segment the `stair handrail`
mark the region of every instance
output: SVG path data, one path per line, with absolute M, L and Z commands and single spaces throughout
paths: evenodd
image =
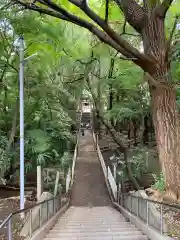
M 172 203 L 172 204 L 164 202 L 165 201 L 156 201 L 148 198 L 148 196 L 146 197 L 139 196 L 135 195 L 132 193 L 124 193 L 118 192 L 117 196 L 117 200 L 114 204 L 121 206 L 126 210 L 143 221 L 146 225 L 150 226 L 155 229 L 162 235 L 169 235 L 172 230 L 173 230 L 174 234 L 174 236 L 178 235 L 179 238 L 180 236 L 180 221 L 177 229 L 173 228 L 175 227 L 172 216 L 170 221 L 170 216 L 167 215 L 168 211 L 173 212 L 179 214 L 180 212 L 180 205 L 176 203 Z M 179 232 L 178 230 L 179 227 Z
M 7 230 L 7 238 L 8 240 L 12 240 L 13 239 L 12 232 L 12 217 L 23 213 L 27 213 L 27 215 L 24 220 L 26 223 L 28 214 L 29 214 L 30 218 L 29 231 L 29 237 L 32 237 L 33 232 L 32 225 L 32 210 L 37 207 L 45 204 L 47 209 L 46 214 L 47 212 L 47 216 L 46 223 L 51 218 L 64 206 L 62 201 L 62 197 L 61 195 L 59 196 L 54 196 L 51 198 L 47 200 L 43 201 L 37 203 L 32 206 L 25 208 L 21 210 L 16 211 L 8 215 L 5 219 L 0 225 L 0 229 L 1 229 L 7 225 L 8 225 Z M 78 149 L 79 138 L 80 132 L 80 128 L 78 128 L 77 135 L 77 140 L 74 152 L 72 168 L 71 166 L 70 168 L 72 172 L 71 177 L 70 184 L 68 188 L 67 194 L 70 195 L 70 191 L 72 187 L 74 175 L 74 171 L 75 165 Z M 40 212 L 39 223 L 39 227 L 41 227 L 42 223 L 41 214 Z M 49 213 L 49 204 L 51 203 L 53 207 L 51 213 Z M 66 202 L 69 201 L 69 197 L 67 197 Z M 81 115 L 82 117 L 82 113 L 81 111 Z M 41 212 L 41 210 L 38 211 Z M 44 221 L 43 224 L 45 224 Z
M 0 225 L 0 229 L 4 227 L 10 220 L 12 217 L 13 213 L 12 213 L 8 215 L 5 219 Z M 9 232 L 9 227 L 10 227 L 8 223 L 8 230 Z
M 132 193 L 124 193 L 118 192 L 119 197 L 117 198 L 127 197 L 131 196 L 133 198 L 139 199 L 147 201 L 151 203 L 162 205 L 166 207 L 171 207 L 176 208 L 180 210 L 180 204 L 174 203 L 172 203 L 172 204 L 161 201 L 160 203 L 160 201 L 156 201 L 152 199 L 146 198 L 144 198 L 140 196 L 133 195 L 133 191 Z
M 7 238 L 8 240 L 12 240 L 13 239 L 12 232 L 12 220 L 13 216 L 17 215 L 21 215 L 22 213 L 27 214 L 25 218 L 24 219 L 24 224 L 27 220 L 27 217 L 29 213 L 30 218 L 30 222 L 29 227 L 30 225 L 29 233 L 29 237 L 32 237 L 33 230 L 32 227 L 32 210 L 37 207 L 42 205 L 46 205 L 48 209 L 50 203 L 52 202 L 53 210 L 50 215 L 49 212 L 50 211 L 46 211 L 47 215 L 46 223 L 51 217 L 55 216 L 54 215 L 63 205 L 61 196 L 53 196 L 53 197 L 47 200 L 42 201 L 35 204 L 31 206 L 25 208 L 21 210 L 16 211 L 8 215 L 5 220 L 1 223 L 0 228 L 1 229 L 7 225 L 8 225 L 7 230 Z M 42 219 L 40 217 L 39 220 L 39 226 L 41 226 L 42 222 L 41 223 Z
M 115 179 L 109 166 L 106 166 L 103 156 L 101 152 L 101 150 L 98 144 L 98 135 L 95 135 L 94 130 L 93 133 L 93 140 L 95 144 L 97 151 L 98 156 L 100 161 L 104 176 L 107 187 L 111 198 L 111 201 L 115 201 L 117 197 L 117 187 Z
M 137 196 L 132 194 L 134 193 L 123 193 L 120 191 L 116 191 L 117 187 L 117 185 L 116 184 L 116 189 L 113 189 L 113 186 L 116 183 L 112 173 L 109 166 L 106 166 L 104 159 L 99 146 L 98 143 L 98 137 L 93 131 L 93 138 L 97 151 L 103 172 L 107 187 L 109 191 L 113 205 L 116 207 L 124 209 L 128 212 L 144 222 L 147 225 L 158 231 L 161 235 L 166 235 L 169 231 L 169 224 L 164 221 L 164 214 L 163 210 L 168 207 L 172 210 L 173 209 L 180 214 L 180 205 L 178 204 L 171 204 L 150 199 L 148 197 L 145 193 L 144 195 L 146 196 Z M 156 205 L 158 205 L 160 209 L 158 212 Z M 180 227 L 179 228 L 178 237 L 180 236 Z M 112 178 L 113 180 L 113 185 L 112 183 Z M 111 178 L 108 177 L 111 176 Z M 180 226 L 180 222 L 179 225 Z
M 71 189 L 74 181 L 74 171 L 77 157 L 78 151 L 79 142 L 81 131 L 81 122 L 82 116 L 82 112 L 81 110 L 80 117 L 80 125 L 78 126 L 78 130 L 76 135 L 77 139 L 77 140 L 74 152 L 73 160 L 72 165 L 69 169 L 69 173 L 71 176 L 71 178 L 69 184 L 68 190 Z
M 66 178 L 66 192 L 68 192 L 72 187 L 74 179 L 74 172 L 76 161 L 78 150 L 79 141 L 80 131 L 80 127 L 77 132 L 77 136 L 76 134 L 77 140 L 75 148 L 73 157 L 72 166 L 69 167 L 68 172 Z

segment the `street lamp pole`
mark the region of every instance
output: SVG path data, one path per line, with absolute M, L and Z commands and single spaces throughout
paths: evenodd
M 19 78 L 19 93 L 20 111 L 20 210 L 24 209 L 24 41 L 23 37 L 20 37 L 19 42 L 20 40 L 20 59 Z
M 20 111 L 20 210 L 24 209 L 24 202 L 25 198 L 24 189 L 24 149 L 24 67 L 25 63 L 38 54 L 36 53 L 26 58 L 24 58 L 24 38 L 21 36 L 19 39 L 20 47 L 19 51 L 20 55 L 19 78 L 19 93 Z

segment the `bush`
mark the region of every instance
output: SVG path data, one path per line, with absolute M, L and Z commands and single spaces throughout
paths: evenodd
M 161 173 L 158 177 L 156 174 L 153 174 L 154 180 L 155 178 L 155 183 L 151 186 L 153 189 L 158 190 L 161 192 L 163 192 L 165 189 L 165 181 L 162 171 Z

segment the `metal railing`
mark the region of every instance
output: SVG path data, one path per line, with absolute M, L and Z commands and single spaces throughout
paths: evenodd
M 169 204 L 152 200 L 151 201 L 148 197 L 146 198 L 128 193 L 123 194 L 117 191 L 117 186 L 115 187 L 116 183 L 114 178 L 108 165 L 107 167 L 98 144 L 98 137 L 93 133 L 93 138 L 96 145 L 99 158 L 104 175 L 105 179 L 107 179 L 110 189 L 111 187 L 111 192 L 114 196 L 115 202 L 116 203 L 143 221 L 145 224 L 150 226 L 156 230 L 162 235 L 167 235 L 173 237 L 180 240 L 180 205 L 174 204 Z M 109 172 L 111 174 L 108 174 L 108 170 Z
M 8 216 L 0 225 L 0 230 L 4 230 L 6 237 L 5 239 L 11 240 L 15 237 L 13 235 L 15 231 L 19 236 L 20 231 L 23 237 L 24 234 L 27 237 L 31 238 L 34 232 L 46 223 L 51 218 L 68 202 L 69 198 L 69 194 L 73 183 L 74 171 L 78 150 L 78 146 L 80 131 L 80 127 L 77 131 L 77 141 L 74 153 L 72 166 L 70 167 L 68 172 L 70 173 L 65 177 L 68 178 L 68 182 L 66 178 L 66 197 L 63 200 L 62 196 L 55 196 L 52 198 L 36 204 L 27 208 L 15 212 L 8 215 Z M 19 228 L 14 231 L 13 226 L 13 222 L 16 222 L 17 222 L 18 227 Z M 24 227 L 27 222 L 28 220 L 28 229 L 24 229 Z M 22 213 L 24 217 L 22 219 Z M 13 221 L 13 217 L 14 218 L 16 219 Z
M 15 212 L 10 214 L 2 223 L 0 226 L 0 229 L 6 228 L 6 239 L 11 240 L 13 239 L 13 233 L 15 232 L 19 235 L 21 231 L 23 231 L 27 237 L 31 238 L 34 232 L 44 224 L 58 212 L 65 204 L 68 200 L 68 198 L 65 199 L 67 200 L 63 202 L 61 196 L 57 196 L 52 198 L 36 204 L 27 208 Z M 22 228 L 27 221 L 29 221 L 28 224 L 28 228 L 27 230 L 26 228 L 24 232 Z M 13 229 L 13 221 L 18 223 L 18 228 L 20 229 Z M 22 219 L 22 215 L 23 213 L 23 217 Z M 13 220 L 15 217 L 14 221 Z
M 130 194 L 126 194 L 118 193 L 117 196 L 117 203 L 123 207 L 131 213 L 140 219 L 146 224 L 152 227 L 158 231 L 161 235 L 167 235 L 172 237 L 176 237 L 176 239 L 180 239 L 180 205 L 174 204 L 168 204 L 163 202 L 159 202 L 138 196 L 137 196 Z
M 108 183 L 114 198 L 115 199 L 116 199 L 117 193 L 117 187 L 116 182 L 111 171 L 109 166 L 106 166 L 103 156 L 101 152 L 101 150 L 98 144 L 98 136 L 94 134 L 94 131 L 93 134 L 93 139 L 96 146 L 98 156 L 100 161 L 104 176 Z

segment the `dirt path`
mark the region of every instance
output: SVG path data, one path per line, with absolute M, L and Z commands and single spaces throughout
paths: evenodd
M 75 206 L 103 206 L 110 205 L 110 200 L 106 186 L 103 174 L 97 154 L 95 148 L 93 141 L 92 135 L 90 131 L 86 130 L 85 135 L 80 137 L 79 150 L 75 170 L 75 175 L 74 182 L 72 190 L 71 204 Z

